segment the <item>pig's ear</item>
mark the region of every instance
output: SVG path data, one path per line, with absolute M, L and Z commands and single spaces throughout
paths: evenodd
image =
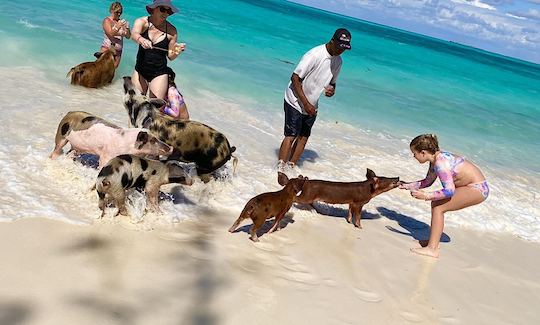
M 279 172 L 278 173 L 278 182 L 281 186 L 285 186 L 289 181 L 289 180 L 286 174 Z
M 371 178 L 370 187 L 371 193 L 374 193 L 375 191 L 379 186 L 379 178 L 375 176 L 376 177 Z
M 367 168 L 367 172 L 366 175 L 367 179 L 370 179 L 376 177 L 375 173 L 371 170 L 371 169 Z
M 137 149 L 141 149 L 148 141 L 149 137 L 148 133 L 144 131 L 140 131 L 137 136 L 136 144 L 135 145 Z
M 166 101 L 162 99 L 154 98 L 153 98 L 149 100 L 149 102 L 153 107 L 154 108 L 158 109 L 165 105 L 166 105 Z

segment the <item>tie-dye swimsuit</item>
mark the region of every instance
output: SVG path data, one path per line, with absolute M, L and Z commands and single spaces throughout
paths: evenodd
M 429 193 L 426 193 L 427 197 L 426 200 L 439 200 L 452 197 L 455 191 L 454 179 L 457 174 L 457 169 L 464 161 L 464 157 L 456 156 L 448 152 L 441 151 L 436 157 L 435 165 L 429 170 L 425 179 L 412 183 L 406 184 L 406 189 L 415 190 L 431 186 L 438 176 L 442 184 L 443 188 L 440 190 Z M 477 189 L 483 196 L 485 200 L 489 194 L 489 188 L 486 180 L 482 182 L 470 184 L 466 185 Z

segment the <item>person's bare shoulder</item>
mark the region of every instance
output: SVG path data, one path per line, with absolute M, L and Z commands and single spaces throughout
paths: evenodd
M 167 27 L 169 31 L 168 33 L 171 35 L 175 35 L 177 34 L 177 30 L 176 27 L 169 22 L 167 22 L 168 26 Z

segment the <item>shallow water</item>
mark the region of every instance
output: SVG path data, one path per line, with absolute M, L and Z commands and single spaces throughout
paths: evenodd
M 417 133 L 438 133 L 442 148 L 464 155 L 479 165 L 490 183 L 491 195 L 484 204 L 447 216 L 447 224 L 512 233 L 531 240 L 540 241 L 539 174 L 540 72 L 539 66 L 327 13 L 280 1 L 225 1 L 219 7 L 213 2 L 183 1 L 181 13 L 170 18 L 180 31 L 180 40 L 187 43 L 188 50 L 172 64 L 194 120 L 201 121 L 223 132 L 236 148 L 240 161 L 237 174 L 233 176 L 230 163 L 222 173 L 221 180 L 204 184 L 199 182 L 190 187 L 171 185 L 163 187 L 164 192 L 173 192 L 173 198 L 162 202 L 163 215 L 146 215 L 138 225 L 145 230 L 156 223 L 165 224 L 211 212 L 239 213 L 247 200 L 257 194 L 279 188 L 275 180 L 275 164 L 283 126 L 282 95 L 294 66 L 304 52 L 326 40 L 336 26 L 346 26 L 353 33 L 353 50 L 344 54 L 344 65 L 335 97 L 321 100 L 320 114 L 300 167 L 303 174 L 313 178 L 347 181 L 365 179 L 365 168 L 385 176 L 400 176 L 404 181 L 423 178 L 427 167 L 416 164 L 408 149 L 408 143 Z M 6 191 L 0 198 L 0 220 L 39 216 L 79 223 L 91 223 L 99 214 L 96 193 L 89 191 L 98 172 L 64 157 L 51 161 L 47 157 L 53 146 L 58 121 L 68 110 L 85 110 L 125 126 L 127 119 L 121 101 L 122 89 L 120 76 L 131 74 L 136 50 L 134 43 L 127 41 L 121 66 L 112 85 L 99 90 L 71 87 L 64 77 L 70 67 L 91 58 L 101 39 L 100 22 L 108 10 L 98 1 L 29 1 L 10 5 L 0 4 L 0 31 L 5 44 L 0 56 L 0 75 L 7 81 L 1 94 L 2 132 L 5 136 L 0 140 L 1 182 Z M 377 206 L 425 221 L 429 221 L 429 204 L 414 200 L 404 191 L 395 190 L 378 197 L 367 205 L 367 212 L 379 214 Z M 124 10 L 126 19 L 133 23 L 134 18 L 143 14 L 143 1 L 130 1 Z M 299 210 L 300 219 L 321 217 L 314 212 Z M 311 32 L 298 36 L 298 30 Z

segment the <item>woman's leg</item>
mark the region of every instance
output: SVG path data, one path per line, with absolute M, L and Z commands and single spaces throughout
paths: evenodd
M 480 191 L 470 186 L 457 187 L 453 196 L 449 199 L 440 200 L 432 202 L 431 215 L 431 223 L 430 236 L 428 244 L 426 247 L 410 249 L 414 252 L 423 255 L 434 257 L 439 257 L 439 247 L 440 239 L 442 235 L 444 226 L 444 213 L 450 211 L 454 211 L 478 204 L 486 200 Z
M 168 81 L 168 76 L 167 74 L 163 74 L 158 76 L 153 79 L 152 80 L 149 85 L 150 93 L 150 97 L 153 97 L 161 99 L 167 99 Z
M 120 63 L 121 58 L 121 54 L 117 54 L 115 58 L 115 68 L 119 68 L 118 67 Z
M 148 83 L 135 69 L 132 75 L 132 82 L 136 89 L 137 88 L 142 94 L 146 95 L 148 88 Z

